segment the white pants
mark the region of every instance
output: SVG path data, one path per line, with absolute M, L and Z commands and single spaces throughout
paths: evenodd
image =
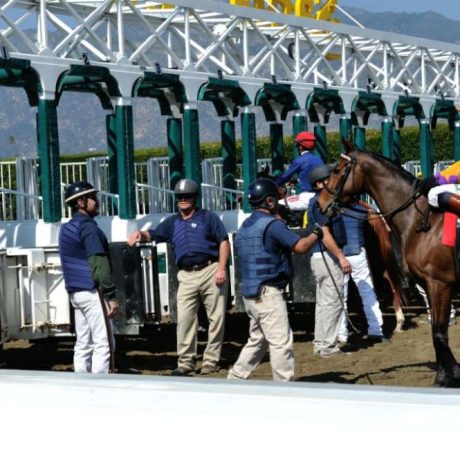
M 346 256 L 352 267 L 351 277 L 356 285 L 362 301 L 365 315 L 368 325 L 368 335 L 378 336 L 382 336 L 382 328 L 383 322 L 382 313 L 375 292 L 365 249 L 362 247 L 360 253 L 353 256 Z M 343 311 L 341 326 L 339 334 L 339 340 L 346 341 L 348 337 L 347 318 Z M 349 274 L 344 274 L 344 305 L 347 306 Z
M 279 204 L 287 206 L 290 210 L 307 210 L 311 199 L 315 196 L 315 192 L 301 192 L 300 194 L 288 196 L 285 199 L 279 200 Z
M 229 372 L 227 379 L 247 379 L 264 357 L 269 349 L 273 380 L 278 381 L 287 381 L 292 380 L 294 373 L 294 361 L 293 334 L 289 323 L 286 304 L 281 291 L 274 287 L 264 286 L 259 300 L 251 299 L 245 299 L 245 305 L 250 321 L 249 340 L 241 351 L 237 361 Z
M 429 191 L 428 196 L 428 200 L 430 205 L 434 207 L 439 207 L 438 200 L 438 195 L 445 192 L 457 194 L 460 194 L 460 184 L 446 184 L 434 187 Z
M 425 290 L 417 283 L 416 282 L 416 287 L 419 293 L 422 297 L 424 301 L 427 310 L 427 314 L 431 316 L 431 312 L 427 295 Z M 451 320 L 455 320 L 456 315 L 456 311 L 454 305 L 451 303 L 450 317 L 448 318 Z
M 75 312 L 76 343 L 74 349 L 74 371 L 80 373 L 108 373 L 110 361 L 110 350 L 108 333 L 103 311 L 98 292 L 96 289 L 89 291 L 85 291 L 75 292 L 70 294 L 70 300 Z M 114 343 L 112 333 L 110 331 L 112 343 Z

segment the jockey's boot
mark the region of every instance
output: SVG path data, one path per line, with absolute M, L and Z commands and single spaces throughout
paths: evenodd
M 453 213 L 460 217 L 460 195 L 449 192 L 443 192 L 438 195 L 438 204 L 440 209 L 444 211 L 448 211 Z

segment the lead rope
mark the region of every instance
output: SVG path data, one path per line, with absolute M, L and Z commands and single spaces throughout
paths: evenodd
M 361 334 L 361 331 L 355 326 L 351 320 L 344 302 L 343 296 L 343 292 L 340 291 L 336 283 L 326 259 L 324 252 L 326 248 L 321 241 L 319 245 L 320 246 L 320 250 L 322 258 L 330 277 L 332 280 L 335 289 L 339 297 L 342 309 L 345 315 L 347 322 L 355 333 L 359 335 Z

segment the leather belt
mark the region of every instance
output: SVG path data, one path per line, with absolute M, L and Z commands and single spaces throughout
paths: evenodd
M 190 267 L 183 267 L 180 269 L 188 272 L 199 271 L 207 267 L 216 261 L 210 260 L 203 264 L 197 265 Z

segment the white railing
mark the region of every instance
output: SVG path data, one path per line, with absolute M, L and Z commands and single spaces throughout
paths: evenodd
M 175 212 L 175 203 L 174 192 L 171 190 L 146 184 L 136 183 L 136 211 L 138 215 L 158 213 L 171 213 Z M 139 197 L 143 198 L 148 197 L 148 201 L 142 201 Z
M 15 159 L 17 160 L 0 162 L 0 217 L 3 221 L 18 220 L 37 220 L 43 216 L 42 199 L 38 192 L 37 160 L 33 159 Z M 150 159 L 143 163 L 135 163 L 136 193 L 136 211 L 138 215 L 153 213 L 172 213 L 176 211 L 174 192 L 169 189 L 170 172 L 168 157 Z M 64 202 L 64 189 L 70 183 L 82 180 L 88 180 L 99 189 L 100 216 L 112 216 L 118 214 L 119 196 L 108 192 L 108 160 L 103 157 L 95 157 L 85 162 L 61 163 L 61 175 L 62 217 L 71 217 L 71 210 Z M 222 158 L 203 160 L 202 206 L 210 210 L 219 211 L 238 209 L 244 192 L 243 179 L 236 179 L 236 190 L 222 187 Z M 420 178 L 421 170 L 420 161 L 409 161 L 402 166 L 415 176 Z M 434 173 L 442 170 L 452 164 L 454 160 L 438 161 L 434 167 Z M 271 166 L 271 159 L 257 159 L 258 170 Z M 237 166 L 241 173 L 241 165 Z
M 212 211 L 225 211 L 239 209 L 244 193 L 244 192 L 232 189 L 225 188 L 208 184 L 202 183 L 201 186 L 202 207 Z
M 38 215 L 42 215 L 42 197 L 38 195 L 35 195 L 6 188 L 0 188 L 0 212 L 1 220 L 5 221 L 20 220 L 33 220 Z M 29 215 L 29 210 L 35 210 L 33 215 Z

